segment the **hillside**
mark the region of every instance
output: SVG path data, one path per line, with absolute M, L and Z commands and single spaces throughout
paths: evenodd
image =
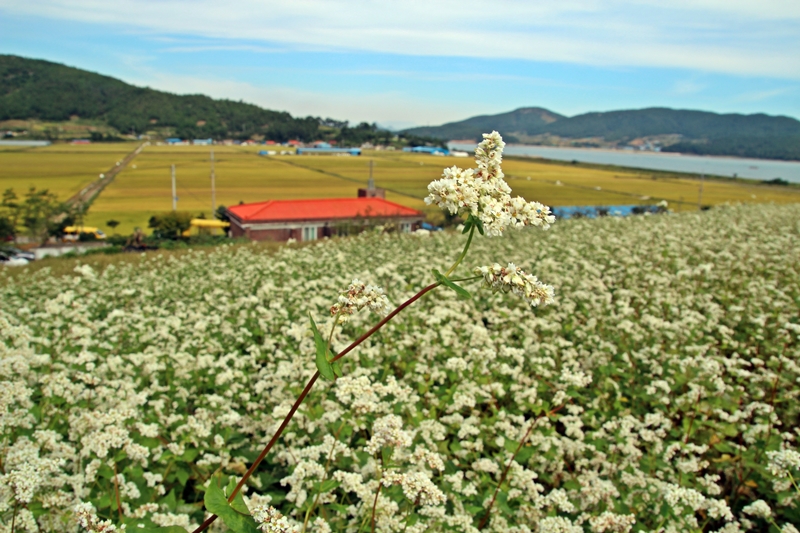
M 6 124 L 5 129 L 27 130 L 29 136 L 53 135 L 53 131 L 76 130 L 76 135 L 87 136 L 90 129 L 94 136 L 109 138 L 124 134 L 137 135 L 150 132 L 162 137 L 233 139 L 269 139 L 281 142 L 293 139 L 312 141 L 318 139 L 335 140 L 341 144 L 358 146 L 365 142 L 396 145 L 438 143 L 430 139 L 423 139 L 407 134 L 398 135 L 365 122 L 352 127 L 346 122 L 314 117 L 296 118 L 288 113 L 264 109 L 255 105 L 227 100 L 218 100 L 202 95 L 179 95 L 131 85 L 114 78 L 51 62 L 8 55 L 0 55 L 0 121 L 37 121 L 57 123 L 44 125 L 44 133 L 32 131 L 28 124 Z
M 480 116 L 435 127 L 413 128 L 405 132 L 443 139 L 476 139 L 481 131 L 497 130 L 510 140 L 540 144 L 575 146 L 603 146 L 610 147 L 649 142 L 660 147 L 664 150 L 699 154 L 730 155 L 779 159 L 800 159 L 800 121 L 783 116 L 728 114 L 719 114 L 710 112 L 661 108 L 588 113 L 568 118 L 541 108 L 522 108 L 508 113 Z
M 512 132 L 519 134 L 521 132 L 527 133 L 544 131 L 548 126 L 566 117 L 538 107 L 522 108 L 510 112 L 497 115 L 483 115 L 470 118 L 463 121 L 455 122 L 436 127 L 421 127 L 404 130 L 410 133 L 448 140 L 457 139 L 479 139 L 482 133 L 497 130 L 504 134 L 507 138 L 513 136 Z
M 167 129 L 176 136 L 190 138 L 247 138 L 256 132 L 279 141 L 295 137 L 311 140 L 319 128 L 318 120 L 312 118 L 298 119 L 287 113 L 266 110 L 254 105 L 226 100 L 217 100 L 201 95 L 181 96 L 147 88 L 136 87 L 110 77 L 42 60 L 36 60 L 0 54 L 0 120 L 19 119 L 37 119 L 47 121 L 64 121 L 77 118 L 99 120 L 123 133 L 139 134 L 150 130 Z

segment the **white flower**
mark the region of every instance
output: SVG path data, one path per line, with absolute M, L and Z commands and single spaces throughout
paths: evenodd
M 742 512 L 749 515 L 757 517 L 768 518 L 771 516 L 771 510 L 768 504 L 760 499 L 747 506 L 742 509 Z
M 447 499 L 443 492 L 437 487 L 425 473 L 421 472 L 411 472 L 407 473 L 387 472 L 382 479 L 383 486 L 400 485 L 407 499 L 420 505 L 429 506 L 441 505 L 445 503 Z
M 365 448 L 368 453 L 373 454 L 380 450 L 381 448 L 389 446 L 398 448 L 410 446 L 412 439 L 408 432 L 402 430 L 403 422 L 398 415 L 390 414 L 376 420 L 373 426 L 373 433 Z
M 297 533 L 297 527 L 292 525 L 286 517 L 281 514 L 278 510 L 271 506 L 257 506 L 252 510 L 252 515 L 259 528 L 266 533 Z
M 468 215 L 481 220 L 486 236 L 500 236 L 509 227 L 539 226 L 546 230 L 555 220 L 548 207 L 536 202 L 528 202 L 522 197 L 511 198 L 511 188 L 505 181 L 501 166 L 504 143 L 500 135 L 496 131 L 489 134 L 483 134 L 484 139 L 475 150 L 477 169 L 464 170 L 455 166 L 444 169 L 442 178 L 431 182 L 428 187 L 429 195 L 424 199 L 427 204 L 434 204 L 454 215 L 459 214 Z
M 94 506 L 90 503 L 82 503 L 76 505 L 74 508 L 75 517 L 81 527 L 90 532 L 103 533 L 110 533 L 118 530 L 110 521 L 103 521 L 96 515 Z
M 522 269 L 509 262 L 506 268 L 496 263 L 490 266 L 477 267 L 474 272 L 484 277 L 485 286 L 495 292 L 501 291 L 506 292 L 511 292 L 523 298 L 533 307 L 554 303 L 554 290 L 552 286 L 541 283 L 536 277 L 526 273 Z
M 331 316 L 338 316 L 338 323 L 345 323 L 353 313 L 366 307 L 380 315 L 387 315 L 392 308 L 388 299 L 381 288 L 373 285 L 366 285 L 355 278 L 346 291 L 339 296 L 337 303 L 332 306 L 330 310 Z
M 636 522 L 634 515 L 621 515 L 605 511 L 598 516 L 592 517 L 589 520 L 593 531 L 597 533 L 615 532 L 616 533 L 628 533 Z
M 794 450 L 788 448 L 777 451 L 770 451 L 766 453 L 769 461 L 769 470 L 771 474 L 777 477 L 788 477 L 790 470 L 800 468 L 800 453 Z

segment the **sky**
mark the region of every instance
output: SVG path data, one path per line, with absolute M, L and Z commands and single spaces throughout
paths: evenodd
M 205 0 L 38 0 L 34 1 L 0 0 L 0 53 L 44 59 L 108 75 L 133 84 L 183 94 L 201 94 L 247 102 L 293 114 L 373 123 L 392 128 L 433 125 L 535 105 L 569 116 L 587 112 L 658 107 L 707 110 L 722 113 L 763 113 L 800 118 L 800 0 L 502 0 L 484 1 L 290 0 L 240 0 L 235 3 Z

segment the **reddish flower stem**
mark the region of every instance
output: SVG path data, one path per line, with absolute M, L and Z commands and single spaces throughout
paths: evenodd
M 495 502 L 500 488 L 504 482 L 510 469 L 512 463 L 519 452 L 525 444 L 537 422 L 545 416 L 550 416 L 561 410 L 565 406 L 562 405 L 545 414 L 540 415 L 531 422 L 523 438 L 520 442 L 511 458 L 508 462 L 504 470 L 495 490 L 491 501 L 478 527 L 479 530 L 483 530 L 486 525 L 490 516 L 491 511 Z
M 228 497 L 228 502 L 232 502 L 235 497 L 263 460 L 280 437 L 285 429 L 321 374 L 317 371 L 311 378 L 297 399 L 272 438 L 242 478 Z M 427 286 L 399 306 L 335 357 L 331 359 L 331 362 L 337 361 L 355 348 L 372 335 L 401 311 L 419 299 L 427 293 L 440 285 L 438 282 Z M 216 519 L 218 515 L 211 515 L 192 533 L 200 533 L 209 527 Z

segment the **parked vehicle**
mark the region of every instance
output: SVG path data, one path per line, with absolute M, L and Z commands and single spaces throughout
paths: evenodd
M 106 240 L 106 235 L 103 231 L 96 227 L 78 226 L 68 226 L 63 229 L 64 234 L 63 241 L 76 241 L 81 240 L 81 235 L 92 235 L 97 240 Z
M 3 252 L 9 255 L 12 255 L 16 257 L 25 259 L 29 261 L 34 261 L 36 258 L 34 253 L 29 251 L 22 250 L 14 247 L 8 247 L 0 245 L 0 252 Z
M 28 260 L 0 250 L 0 265 L 9 266 L 23 266 L 28 264 L 30 262 Z

